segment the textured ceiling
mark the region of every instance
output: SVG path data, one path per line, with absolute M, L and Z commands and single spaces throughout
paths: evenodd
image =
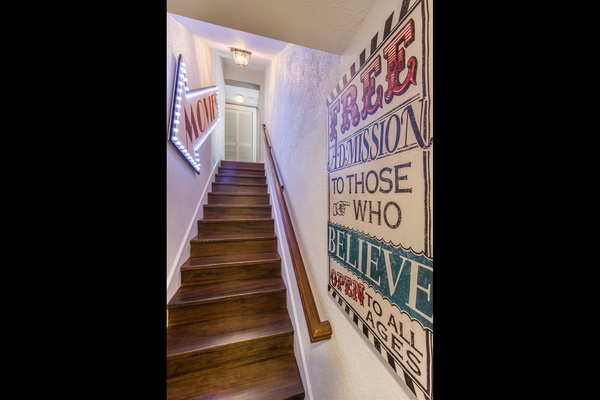
M 167 12 L 192 19 L 279 41 L 341 55 L 372 6 L 377 0 L 187 0 L 167 0 Z M 185 25 L 193 31 L 193 27 Z M 243 42 L 244 38 L 238 40 Z
M 201 37 L 204 42 L 220 54 L 224 63 L 234 65 L 228 47 L 236 47 L 246 49 L 252 52 L 250 64 L 245 68 L 263 71 L 268 64 L 288 43 L 336 54 L 341 55 L 375 2 L 380 0 L 167 0 L 167 12 L 180 23 L 193 33 Z M 226 102 L 233 103 L 235 94 L 242 94 L 245 98 L 243 105 L 258 107 L 259 97 L 259 90 L 234 85 L 226 85 Z
M 288 43 L 245 32 L 240 31 L 182 16 L 175 14 L 167 13 L 194 34 L 202 38 L 205 43 L 223 57 L 223 62 L 235 66 L 229 48 L 234 47 L 245 49 L 252 52 L 250 64 L 244 68 L 251 69 L 264 70 L 266 66 Z

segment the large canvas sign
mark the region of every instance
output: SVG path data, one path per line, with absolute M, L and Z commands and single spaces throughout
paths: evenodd
M 328 115 L 328 162 L 329 208 L 327 245 L 329 265 L 328 292 L 357 327 L 357 334 L 364 335 L 382 356 L 382 362 L 388 363 L 419 399 L 432 400 L 433 332 L 433 197 L 432 70 L 431 4 L 429 0 L 403 1 L 401 9 L 393 12 L 327 99 Z

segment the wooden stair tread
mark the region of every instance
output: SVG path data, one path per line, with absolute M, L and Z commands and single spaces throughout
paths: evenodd
M 270 204 L 270 194 L 266 191 L 262 191 L 261 193 L 255 192 L 246 192 L 242 193 L 238 192 L 231 192 L 221 191 L 219 192 L 209 192 L 208 197 L 208 204 L 256 204 L 254 205 L 263 204 Z
M 169 308 L 179 307 L 204 301 L 211 301 L 229 298 L 236 296 L 245 296 L 266 293 L 276 291 L 285 291 L 286 287 L 281 276 L 268 277 L 252 279 L 205 283 L 186 286 L 181 286 L 168 303 Z
M 216 196 L 233 196 L 231 197 L 240 196 L 240 195 L 245 197 L 250 196 L 262 197 L 268 195 L 268 193 L 251 193 L 253 192 L 247 193 L 243 193 L 243 194 L 231 192 L 223 191 L 212 191 L 208 194 L 211 196 L 215 195 Z
M 255 314 L 249 314 L 223 318 L 207 322 L 207 321 L 176 326 L 168 328 L 167 339 L 167 356 L 176 357 L 185 357 L 190 353 L 196 353 L 207 349 L 250 340 L 260 337 L 281 334 L 293 334 L 293 326 L 286 308 L 279 308 L 272 311 Z
M 215 203 L 211 204 L 204 204 L 203 207 L 214 208 L 267 208 L 271 208 L 271 204 L 250 204 L 252 203 L 236 204 Z
M 228 204 L 220 203 L 216 204 L 214 203 L 204 204 L 203 206 L 206 217 L 215 219 L 214 212 L 222 213 L 229 218 L 260 217 L 264 218 L 271 215 L 272 206 L 269 204 L 254 204 L 244 203 L 240 204 L 236 203 Z M 259 215 L 251 215 L 253 214 L 261 214 Z
M 257 177 L 262 178 L 267 176 L 264 170 L 259 170 L 237 169 L 219 167 L 218 171 L 215 176 L 218 176 L 250 177 L 254 178 Z
M 256 183 L 250 184 L 238 183 L 234 183 L 212 182 L 212 189 L 216 192 L 231 192 L 243 194 L 263 194 L 268 193 L 268 183 L 260 184 Z
M 215 233 L 203 233 L 201 231 L 198 235 L 191 240 L 191 243 L 198 243 L 212 241 L 229 241 L 233 242 L 242 240 L 255 239 L 259 240 L 266 239 L 271 239 L 276 238 L 275 234 L 271 232 L 261 232 L 243 233 L 237 232 Z
M 222 160 L 220 166 L 224 168 L 234 169 L 238 169 L 245 170 L 243 169 L 261 170 L 265 170 L 265 164 L 262 162 L 240 161 Z
M 235 182 L 211 182 L 214 184 L 224 185 L 239 186 L 253 186 L 262 187 L 266 187 L 269 185 L 266 183 L 257 183 Z
M 270 217 L 250 216 L 246 216 L 242 215 L 240 216 L 233 216 L 229 218 L 225 219 L 215 218 L 204 218 L 198 221 L 202 224 L 211 223 L 221 224 L 225 222 L 226 223 L 233 223 L 237 221 L 243 223 L 250 221 L 260 222 L 261 221 L 265 221 L 269 222 L 274 221 L 274 218 Z
M 233 177 L 250 178 L 252 179 L 257 178 L 266 178 L 266 175 L 260 175 L 249 173 L 245 173 L 245 170 L 234 170 L 228 169 L 230 170 L 224 170 L 220 171 L 215 174 L 216 177 Z
M 278 252 L 258 252 L 256 253 L 224 254 L 209 256 L 203 256 L 191 257 L 182 264 L 181 270 L 200 268 L 207 266 L 229 265 L 244 264 L 253 264 L 266 262 L 279 261 L 281 260 L 280 256 Z
M 305 399 L 305 393 L 294 355 L 291 353 L 259 362 L 234 368 L 220 370 L 214 373 L 194 377 L 187 379 L 169 383 L 167 387 L 167 400 L 207 399 L 216 400 L 242 400 L 257 399 L 266 400 Z

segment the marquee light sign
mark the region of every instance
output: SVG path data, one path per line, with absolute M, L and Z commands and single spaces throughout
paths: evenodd
M 201 166 L 198 151 L 200 147 L 212 132 L 220 119 L 220 112 L 218 104 L 218 95 L 216 85 L 195 90 L 190 90 L 187 83 L 185 64 L 180 53 L 176 67 L 175 82 L 173 93 L 169 140 L 199 175 Z
M 328 292 L 356 327 L 357 333 L 365 338 L 406 384 L 419 400 L 433 400 L 433 167 L 431 35 L 430 0 L 405 0 L 389 17 L 327 99 L 328 125 L 328 170 L 329 214 L 327 243 L 329 266 Z

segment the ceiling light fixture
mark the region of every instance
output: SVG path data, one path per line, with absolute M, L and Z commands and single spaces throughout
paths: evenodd
M 233 59 L 236 64 L 240 66 L 245 66 L 249 63 L 251 54 L 253 54 L 249 51 L 230 47 Z
M 244 97 L 240 94 L 236 94 L 234 98 L 236 102 L 241 103 L 244 101 Z

